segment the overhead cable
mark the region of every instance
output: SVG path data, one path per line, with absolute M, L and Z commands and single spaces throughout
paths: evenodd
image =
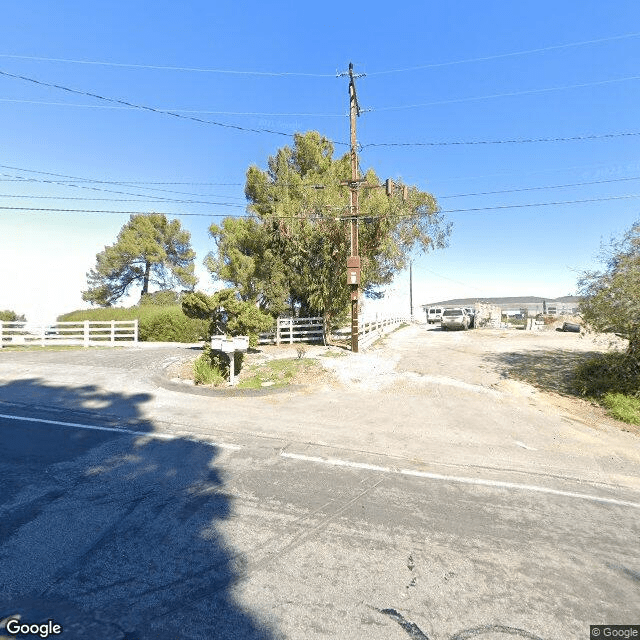
M 156 65 L 80 59 L 75 59 L 0 53 L 0 58 L 85 65 L 139 69 L 161 70 L 183 72 L 212 73 L 249 76 L 286 77 L 302 77 L 335 78 L 335 73 L 323 73 L 288 71 L 263 71 L 164 65 Z M 426 64 L 410 67 L 387 70 L 368 72 L 367 75 L 382 75 L 406 72 L 471 63 L 526 55 L 602 43 L 640 37 L 640 31 L 608 37 L 530 49 L 465 59 Z
M 141 194 L 90 186 L 82 184 L 72 184 L 40 178 L 34 178 L 15 176 L 10 176 L 16 178 L 21 182 L 33 182 L 51 184 L 87 190 L 133 196 L 140 198 L 148 198 L 150 202 L 156 202 L 160 203 L 165 202 L 190 203 L 194 204 L 203 202 L 199 201 L 176 199 L 172 199 L 160 196 L 155 196 L 151 194 Z M 214 204 L 222 206 L 241 207 L 242 205 L 232 203 L 214 202 L 207 202 L 203 204 Z M 0 174 L 7 176 L 10 174 Z
M 629 77 L 618 78 L 577 84 L 526 90 L 502 93 L 451 99 L 421 103 L 383 107 L 370 107 L 367 111 L 374 112 L 393 111 L 417 108 L 461 103 L 491 99 L 543 93 L 596 86 L 623 82 L 640 79 L 640 76 L 627 76 Z
M 361 148 L 364 149 L 371 147 L 413 147 L 436 146 L 458 146 L 481 145 L 525 144 L 534 143 L 560 142 L 581 141 L 627 137 L 631 137 L 640 135 L 640 131 L 633 131 L 629 132 L 619 132 L 599 134 L 590 134 L 574 136 L 560 137 L 526 138 L 520 138 L 496 140 L 447 141 L 405 142 L 369 143 L 361 144 Z
M 640 180 L 640 176 L 602 180 L 572 183 L 557 185 L 550 185 L 530 187 L 519 188 L 504 190 L 489 191 L 481 192 L 456 194 L 450 195 L 438 195 L 436 199 L 440 200 L 445 199 L 478 196 L 501 194 L 542 190 L 583 186 L 621 182 L 629 181 Z
M 133 186 L 133 188 L 143 188 L 149 190 L 155 190 L 186 195 L 194 195 L 206 198 L 206 194 L 196 194 L 145 187 L 137 187 L 134 185 L 141 184 L 202 184 L 236 186 L 244 186 L 244 183 L 169 183 L 157 182 L 117 181 L 111 181 L 74 176 L 58 173 L 0 164 L 0 168 L 29 173 L 33 173 L 61 178 L 67 178 L 67 181 L 57 181 L 52 183 L 67 186 L 72 186 L 80 188 L 90 188 L 94 190 L 103 190 L 95 187 L 85 187 L 71 183 L 82 183 L 86 182 L 100 184 L 114 185 Z M 285 183 L 278 185 L 283 187 L 294 186 L 316 189 L 324 188 L 325 185 L 321 185 L 316 183 L 298 184 L 292 184 Z M 109 192 L 127 195 L 147 195 L 145 194 L 133 194 L 124 192 L 104 190 Z M 26 178 L 15 177 L 21 180 L 29 180 Z M 7 176 L 10 174 L 0 174 Z
M 251 76 L 284 77 L 288 76 L 295 77 L 308 77 L 335 78 L 335 74 L 286 71 L 279 72 L 246 70 L 239 70 L 215 68 L 187 67 L 164 65 L 150 65 L 130 63 L 125 63 L 91 60 L 86 60 L 46 57 L 9 54 L 0 54 L 0 58 L 21 59 L 26 60 L 52 62 L 125 68 L 159 70 L 187 72 L 210 73 Z
M 348 114 L 340 113 L 320 113 L 304 112 L 298 113 L 258 112 L 221 111 L 207 110 L 185 109 L 168 108 L 156 108 L 161 111 L 168 111 L 183 114 L 221 115 L 261 117 L 267 116 L 271 117 L 275 116 L 282 117 L 323 117 L 344 118 L 348 117 Z M 124 106 L 93 104 L 43 101 L 22 99 L 4 98 L 0 98 L 0 102 L 7 102 L 12 103 L 81 108 L 121 110 L 126 110 L 131 108 Z
M 76 89 L 53 83 L 46 82 L 33 78 L 0 70 L 0 75 L 11 78 L 26 81 L 41 86 L 58 89 L 64 91 L 74 94 L 87 96 L 111 103 L 123 105 L 132 109 L 136 109 L 171 116 L 177 118 L 234 130 L 257 133 L 267 133 L 291 138 L 294 134 L 274 130 L 265 128 L 258 128 L 244 127 L 239 125 L 223 123 L 215 121 L 187 115 L 172 111 L 157 108 L 130 102 L 122 99 L 111 98 L 90 92 Z M 346 143 L 333 142 L 337 145 L 342 143 L 347 147 Z
M 640 37 L 640 32 L 631 33 L 591 40 L 569 43 L 500 54 L 450 61 L 382 71 L 367 72 L 368 76 L 391 74 L 457 65 L 469 63 L 481 62 L 504 58 L 520 56 L 582 46 L 632 38 Z
M 397 218 L 406 219 L 433 214 L 471 212 L 525 208 L 556 206 L 640 198 L 640 194 L 631 194 L 627 195 L 563 201 L 519 204 L 457 209 L 444 209 L 426 213 L 422 212 L 392 214 L 362 215 L 363 219 Z M 58 212 L 83 214 L 88 213 L 116 214 L 121 215 L 151 215 L 147 211 L 99 210 L 51 208 L 17 207 L 0 205 L 0 210 L 31 212 Z M 157 211 L 153 214 L 172 216 L 217 217 L 228 217 L 228 214 L 184 212 L 163 212 Z M 296 215 L 274 215 L 267 218 L 274 219 L 304 219 L 304 216 Z M 257 218 L 255 214 L 234 216 L 238 218 Z M 346 211 L 350 208 L 346 205 L 342 209 Z M 325 218 L 335 218 L 335 216 L 321 216 Z M 350 216 L 343 216 L 345 220 Z
M 107 198 L 76 197 L 68 196 L 42 195 L 12 194 L 0 194 L 0 198 L 40 199 L 51 200 L 86 201 L 111 202 L 131 202 L 142 203 L 147 202 L 151 204 L 158 203 L 202 204 L 220 206 L 242 208 L 246 208 L 246 205 L 234 203 L 229 203 L 209 201 L 185 200 L 167 198 L 163 198 L 154 200 L 144 200 L 144 194 L 137 199 Z

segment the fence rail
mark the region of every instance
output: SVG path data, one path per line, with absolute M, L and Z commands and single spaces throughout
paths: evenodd
M 409 323 L 410 321 L 408 317 L 404 315 L 398 315 L 385 317 L 365 318 L 359 321 L 359 346 L 365 348 L 377 339 L 397 326 L 403 323 Z
M 324 326 L 322 317 L 295 318 L 287 317 L 278 317 L 276 321 L 275 331 L 259 334 L 259 344 L 292 344 L 295 342 L 324 342 Z
M 42 346 L 59 345 L 104 346 L 111 346 L 120 345 L 124 342 L 138 343 L 138 319 L 123 321 L 95 321 L 61 322 L 46 325 L 23 322 L 8 322 L 0 321 L 0 349 L 5 346 L 24 345 Z
M 278 318 L 275 331 L 268 333 L 262 333 L 259 337 L 258 344 L 292 344 L 296 342 L 325 342 L 323 317 L 310 317 L 308 318 Z M 378 316 L 370 318 L 359 319 L 359 343 L 363 348 L 369 345 L 376 339 L 402 322 L 409 322 L 407 316 L 397 315 L 399 316 Z M 351 331 L 348 327 L 331 332 L 334 339 L 348 339 Z

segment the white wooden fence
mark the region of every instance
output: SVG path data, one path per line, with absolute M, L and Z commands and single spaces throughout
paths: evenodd
M 397 315 L 395 316 L 377 316 L 374 318 L 367 318 L 359 319 L 359 340 L 358 338 L 359 347 L 365 348 L 377 339 L 394 328 L 403 323 L 409 323 L 410 319 L 405 315 Z
M 261 344 L 292 344 L 295 342 L 323 342 L 324 338 L 323 317 L 294 318 L 288 317 L 280 317 L 276 319 L 276 326 L 274 332 L 260 334 L 258 342 Z
M 0 321 L 0 349 L 4 346 L 25 345 L 43 346 L 58 345 L 109 346 L 121 345 L 125 342 L 138 343 L 138 319 L 123 321 L 96 321 L 62 322 L 46 325 L 38 325 L 22 322 L 6 322 Z
M 262 344 L 292 344 L 296 342 L 324 342 L 324 326 L 322 317 L 309 317 L 307 318 L 277 318 L 276 328 L 274 332 L 260 334 L 258 342 Z M 369 345 L 379 337 L 401 323 L 410 321 L 407 316 L 399 315 L 395 316 L 380 316 L 359 319 L 359 345 L 365 347 Z M 348 339 L 351 334 L 350 326 L 333 332 L 332 336 L 336 339 Z

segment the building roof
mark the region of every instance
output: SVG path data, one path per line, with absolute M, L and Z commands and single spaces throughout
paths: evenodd
M 472 298 L 454 299 L 429 303 L 420 305 L 421 307 L 438 306 L 445 306 L 460 307 L 471 306 L 479 302 L 493 304 L 500 306 L 516 306 L 526 304 L 542 304 L 543 302 L 552 303 L 573 303 L 578 304 L 581 299 L 579 296 L 563 296 L 556 299 L 531 296 L 524 296 L 520 297 L 491 297 L 487 298 L 479 297 Z

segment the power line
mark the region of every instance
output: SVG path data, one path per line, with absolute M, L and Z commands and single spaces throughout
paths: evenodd
M 372 112 L 377 112 L 403 110 L 432 106 L 444 105 L 499 98 L 543 93 L 580 88 L 623 82 L 640 79 L 640 76 L 630 76 L 628 77 L 611 79 L 577 84 L 526 90 L 479 96 L 475 96 L 422 103 L 384 107 L 371 108 L 367 109 Z
M 143 188 L 147 190 L 155 190 L 186 195 L 193 195 L 201 197 L 207 197 L 207 194 L 194 194 L 171 190 L 157 189 L 146 187 L 136 187 L 137 184 L 193 184 L 239 186 L 244 186 L 244 183 L 176 183 L 124 181 L 110 181 L 74 176 L 69 175 L 30 169 L 0 164 L 0 168 L 51 176 L 69 179 L 66 181 L 50 181 L 24 178 L 13 176 L 19 180 L 28 180 L 46 182 L 68 186 L 110 192 L 125 195 L 138 195 L 143 196 L 148 194 L 134 194 L 85 186 L 78 184 L 72 184 L 78 182 L 82 183 L 85 182 L 101 184 L 131 186 L 135 188 Z M 277 186 L 287 187 L 294 186 L 316 189 L 320 189 L 326 186 L 315 183 L 300 184 L 290 183 L 282 183 Z M 0 174 L 7 176 L 8 174 Z
M 327 117 L 342 118 L 349 117 L 345 114 L 331 113 L 286 113 L 264 112 L 247 112 L 225 111 L 202 110 L 188 109 L 162 108 L 157 109 L 161 111 L 168 111 L 183 114 L 222 115 L 245 116 L 251 116 L 255 117 L 259 116 L 300 117 Z M 83 104 L 63 102 L 40 101 L 36 100 L 5 98 L 0 98 L 0 102 L 4 102 L 24 104 L 32 104 L 50 106 L 56 106 L 80 108 L 103 109 L 126 110 L 131 107 L 107 105 Z
M 191 202 L 198 202 L 194 200 L 175 199 L 146 193 L 132 193 L 88 186 L 92 181 L 78 184 L 72 181 L 58 181 L 29 177 L 13 177 L 11 178 L 0 178 L 0 182 L 20 182 L 18 183 L 31 182 L 59 185 L 65 187 L 84 189 L 124 195 L 130 195 L 139 198 L 152 198 L 156 201 Z M 234 200 L 246 201 L 246 198 L 235 196 L 212 194 L 205 194 L 150 187 L 145 187 L 133 185 L 127 185 L 132 188 L 174 194 L 206 198 L 217 197 Z M 113 182 L 114 185 L 122 184 L 126 186 L 126 183 Z M 0 174 L 0 175 L 7 176 L 11 174 Z
M 74 59 L 1 53 L 0 58 L 85 65 L 121 68 L 143 69 L 182 72 L 211 73 L 248 76 L 335 78 L 335 73 L 330 74 L 309 72 L 240 70 L 232 69 L 194 67 L 184 66 L 142 64 L 80 59 Z M 561 44 L 537 48 L 445 62 L 435 63 L 403 68 L 370 72 L 366 75 L 382 75 L 457 65 L 532 54 L 627 39 L 638 37 L 640 33 L 636 32 L 602 38 Z
M 370 215 L 362 216 L 368 219 L 401 218 L 423 217 L 427 215 L 447 213 L 474 212 L 483 211 L 538 207 L 556 206 L 640 198 L 640 194 L 629 194 L 629 195 L 562 201 L 518 204 L 458 209 L 445 209 L 427 213 L 421 212 L 404 214 L 378 215 Z M 0 205 L 0 210 L 31 212 L 52 212 L 77 213 L 81 214 L 88 213 L 99 213 L 125 215 L 151 215 L 147 211 L 99 210 L 52 208 L 15 207 Z M 184 212 L 179 213 L 173 212 L 152 212 L 157 215 L 208 217 L 229 217 L 225 214 Z M 268 216 L 269 219 L 293 219 L 300 220 L 305 218 L 299 215 L 292 215 L 282 216 Z M 256 214 L 235 216 L 239 218 L 257 218 Z M 340 218 L 348 221 L 350 216 L 343 216 Z M 322 216 L 326 218 L 335 218 L 335 216 Z M 344 210 L 349 209 L 345 205 Z
M 15 176 L 11 176 L 22 182 L 33 182 L 59 185 L 63 186 L 100 192 L 113 193 L 119 195 L 127 195 L 142 198 L 151 198 L 150 202 L 156 202 L 160 203 L 165 202 L 194 203 L 203 203 L 198 201 L 192 201 L 180 199 L 172 199 L 146 194 L 140 194 L 96 187 L 92 187 L 87 185 L 66 183 L 53 180 L 38 178 L 31 178 Z M 207 202 L 205 204 L 216 204 L 222 206 L 230 206 L 239 207 L 244 205 L 227 203 Z M 0 174 L 7 176 L 8 174 Z
M 383 143 L 368 143 L 360 145 L 362 149 L 370 147 L 413 147 L 436 146 L 457 146 L 480 145 L 521 144 L 556 142 L 584 141 L 591 140 L 639 136 L 640 132 L 633 131 L 631 132 L 619 132 L 599 134 L 589 134 L 576 136 L 537 138 L 523 138 L 496 140 L 449 141 L 407 142 Z
M 127 186 L 133 186 L 133 188 L 144 188 L 145 190 L 158 191 L 169 193 L 176 193 L 182 195 L 191 195 L 199 197 L 211 197 L 206 194 L 196 194 L 185 192 L 149 187 L 137 187 L 136 184 L 148 184 L 143 182 L 121 181 L 109 181 L 68 175 L 31 169 L 0 164 L 0 168 L 42 175 L 52 176 L 58 178 L 65 178 L 74 182 Z M 77 188 L 81 188 L 102 191 L 124 195 L 144 196 L 148 194 L 138 194 L 91 187 L 80 184 L 73 184 L 68 182 L 28 179 L 17 176 L 11 176 L 21 181 L 28 180 L 46 182 Z M 156 183 L 147 183 L 150 184 L 208 184 L 218 186 L 242 186 L 242 183 L 166 183 L 160 182 Z M 156 198 L 156 196 L 149 196 Z
M 131 202 L 144 203 L 145 200 L 137 199 L 103 198 L 77 197 L 66 196 L 11 194 L 0 194 L 0 198 L 40 199 L 51 200 L 86 201 L 111 202 Z M 228 203 L 208 201 L 185 200 L 165 198 L 160 199 L 146 201 L 151 204 L 156 203 L 170 203 L 193 204 L 202 204 L 241 208 L 245 208 L 245 205 L 233 203 Z M 145 198 L 142 194 L 139 198 Z
M 87 96 L 111 103 L 123 105 L 132 109 L 136 109 L 170 116 L 181 119 L 194 121 L 202 124 L 206 124 L 240 131 L 258 133 L 267 133 L 292 138 L 293 134 L 283 132 L 270 129 L 245 127 L 239 125 L 222 123 L 215 121 L 182 114 L 175 112 L 130 102 L 121 99 L 111 98 L 90 92 L 71 88 L 53 83 L 49 83 L 25 76 L 14 74 L 0 70 L 0 75 L 11 78 L 26 81 L 41 86 L 58 89 L 64 91 L 74 94 Z M 345 144 L 343 143 L 333 142 L 336 144 Z
M 244 183 L 225 183 L 203 182 L 173 182 L 151 181 L 110 181 L 96 180 L 88 178 L 77 178 L 77 179 L 66 181 L 67 183 L 80 182 L 98 182 L 107 184 L 128 185 L 134 186 L 137 185 L 174 185 L 197 186 L 244 186 Z M 18 181 L 18 179 L 2 179 L 0 181 L 5 182 Z M 15 169 L 22 171 L 33 171 L 26 169 Z M 148 187 L 135 187 L 138 188 L 144 188 L 150 190 L 152 189 Z M 41 174 L 46 172 L 37 172 Z M 57 174 L 49 174 L 53 176 Z
M 100 214 L 135 215 L 153 215 L 180 216 L 213 217 L 228 217 L 228 214 L 202 213 L 182 212 L 182 213 L 154 211 L 152 214 L 147 211 L 108 210 L 96 209 L 76 209 L 54 208 L 14 207 L 0 205 L 0 210 L 6 210 L 30 212 L 52 212 L 59 213 Z M 253 216 L 235 216 L 242 218 L 248 218 Z
M 230 203 L 167 198 L 145 194 L 132 193 L 87 186 L 87 185 L 33 178 L 17 177 L 10 181 L 25 182 L 38 182 L 93 190 L 122 195 L 133 195 L 137 200 L 106 198 L 91 198 L 63 196 L 42 196 L 3 194 L 0 197 L 68 200 L 127 202 L 142 202 L 141 198 L 150 197 L 149 202 L 169 202 L 185 204 L 207 204 L 242 208 L 246 205 Z M 551 185 L 547 185 L 480 192 L 471 192 L 437 196 L 438 200 L 456 198 L 514 193 L 543 190 L 616 183 L 640 180 L 640 176 L 627 177 Z M 95 182 L 101 184 L 125 185 L 148 184 L 170 184 L 219 185 L 224 183 L 149 182 L 92 180 L 88 178 L 73 177 L 76 182 Z M 14 167 L 0 164 L 0 168 L 9 168 L 22 171 L 62 177 L 72 177 L 61 174 Z M 193 194 L 170 190 L 156 189 L 165 192 L 207 197 L 208 194 Z M 323 185 L 298 185 L 318 189 Z M 225 183 L 234 186 L 241 186 L 241 183 Z M 0 182 L 7 181 L 0 178 Z M 143 188 L 154 190 L 148 187 Z
M 0 58 L 21 59 L 26 60 L 63 63 L 139 69 L 162 70 L 187 72 L 212 73 L 251 76 L 284 77 L 306 77 L 335 78 L 335 73 L 331 74 L 325 74 L 305 72 L 292 72 L 288 71 L 280 72 L 259 71 L 247 70 L 236 70 L 215 68 L 185 67 L 165 65 L 151 65 L 90 60 L 85 60 L 32 56 L 9 54 L 0 54 Z
M 555 206 L 564 205 L 568 205 L 616 200 L 640 198 L 640 193 L 620 196 L 613 196 L 598 198 L 584 199 L 563 201 L 536 203 L 530 203 L 511 205 L 503 205 L 487 207 L 442 210 L 438 213 L 447 213 L 470 212 L 508 209 L 521 208 Z
M 446 62 L 429 64 L 405 68 L 374 72 L 367 73 L 368 76 L 389 74 L 406 72 L 471 63 L 532 54 L 568 48 L 601 43 L 632 38 L 640 36 L 640 31 L 634 33 L 624 34 L 605 38 L 569 43 L 513 52 L 492 55 Z
M 635 177 L 629 177 L 613 179 L 584 182 L 573 183 L 557 185 L 551 185 L 501 190 L 481 192 L 457 194 L 452 195 L 438 196 L 438 200 L 445 199 L 499 194 L 532 191 L 583 186 L 630 181 L 636 180 L 640 180 L 640 176 Z
M 193 116 L 189 116 L 176 111 L 152 107 L 105 96 L 52 83 L 48 83 L 32 78 L 0 70 L 0 75 L 33 83 L 40 85 L 94 98 L 112 103 L 124 105 L 124 108 L 143 110 L 216 126 L 242 131 L 258 133 L 268 133 L 292 138 L 294 134 L 263 128 L 254 128 L 222 123 Z M 635 136 L 640 135 L 640 132 L 620 132 L 616 133 L 594 134 L 575 136 L 561 137 L 463 141 L 394 142 L 373 143 L 361 144 L 359 148 L 381 147 L 457 146 L 511 144 L 580 141 Z M 422 107 L 509 96 L 513 96 L 589 86 L 640 79 L 640 75 L 630 77 L 558 87 L 456 99 L 444 101 L 367 109 L 371 111 L 382 111 L 399 110 Z M 338 114 L 264 114 L 269 115 L 293 116 L 298 115 L 321 116 L 332 116 Z M 337 146 L 349 146 L 347 143 L 329 140 L 333 144 Z M 257 113 L 252 114 L 243 115 L 261 115 Z

